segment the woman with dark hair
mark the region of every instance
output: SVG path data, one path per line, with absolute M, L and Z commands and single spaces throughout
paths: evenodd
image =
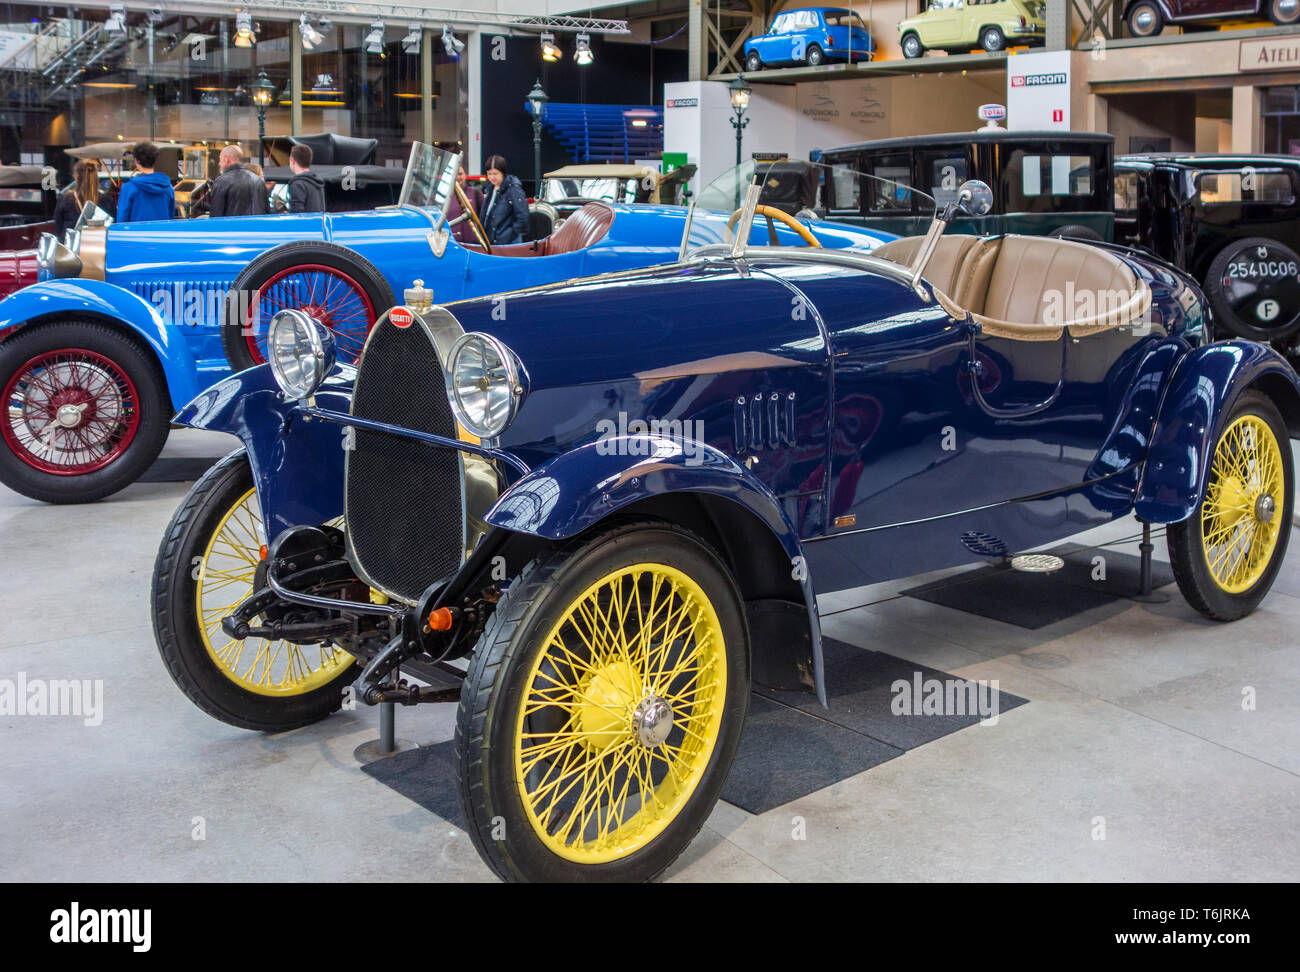
M 87 201 L 106 209 L 107 200 L 101 200 L 99 193 L 99 182 L 98 167 L 95 162 L 79 160 L 74 163 L 72 171 L 73 182 L 59 197 L 54 213 L 54 234 L 56 239 L 63 241 L 65 232 L 75 226 Z
M 480 209 L 480 219 L 492 245 L 519 243 L 523 241 L 523 233 L 527 230 L 529 221 L 527 198 L 517 177 L 508 173 L 505 159 L 499 155 L 491 155 L 485 163 L 485 174 L 491 186 Z

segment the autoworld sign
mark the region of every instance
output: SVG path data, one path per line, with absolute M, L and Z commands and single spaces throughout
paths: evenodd
M 1293 38 L 1281 38 L 1277 39 L 1253 39 L 1241 40 L 1239 48 L 1239 71 L 1260 71 L 1284 69 L 1294 69 L 1300 66 L 1300 41 Z

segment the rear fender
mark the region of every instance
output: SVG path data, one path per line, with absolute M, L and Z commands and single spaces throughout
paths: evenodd
M 147 345 L 163 369 L 173 408 L 193 398 L 199 391 L 196 363 L 186 342 L 177 328 L 167 326 L 155 308 L 142 298 L 113 284 L 91 279 L 45 281 L 28 286 L 0 300 L 0 341 L 20 327 L 61 319 L 98 320 L 136 335 Z
M 287 527 L 322 524 L 343 514 L 344 462 L 350 428 L 329 422 L 313 421 L 299 415 L 289 424 L 288 417 L 299 403 L 285 400 L 267 364 L 246 370 L 212 385 L 181 409 L 172 421 L 186 427 L 231 433 L 239 438 L 247 450 L 268 541 Z M 315 396 L 318 407 L 349 413 L 355 369 L 337 365 Z
M 710 495 L 736 504 L 757 518 L 778 542 L 789 561 L 790 576 L 801 588 L 811 644 L 814 686 L 819 700 L 826 704 L 820 625 L 814 592 L 799 536 L 775 495 L 748 471 L 724 454 L 704 444 L 694 442 L 688 451 L 680 441 L 659 436 L 621 436 L 578 447 L 538 467 L 510 487 L 484 517 L 491 526 L 554 541 L 566 540 L 608 519 L 619 511 L 651 499 L 685 493 Z
M 1270 347 L 1252 342 L 1235 340 L 1219 342 L 1194 349 L 1180 363 L 1163 398 L 1137 493 L 1135 512 L 1139 519 L 1160 524 L 1184 521 L 1199 507 L 1212 457 L 1226 417 L 1240 395 L 1252 387 L 1266 394 L 1277 405 L 1293 438 L 1300 435 L 1300 381 L 1286 360 Z

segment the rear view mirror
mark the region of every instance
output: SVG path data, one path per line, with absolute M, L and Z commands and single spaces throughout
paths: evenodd
M 993 199 L 990 187 L 984 182 L 977 180 L 968 180 L 961 185 L 958 191 L 957 201 L 963 214 L 974 217 L 980 217 L 989 213 L 993 205 Z

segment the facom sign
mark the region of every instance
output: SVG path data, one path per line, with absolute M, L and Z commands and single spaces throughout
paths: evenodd
M 1006 107 L 1007 129 L 1012 130 L 1068 130 L 1070 126 L 1070 102 L 1071 96 L 1070 51 L 1035 51 L 1010 55 L 1007 59 L 1007 98 Z

